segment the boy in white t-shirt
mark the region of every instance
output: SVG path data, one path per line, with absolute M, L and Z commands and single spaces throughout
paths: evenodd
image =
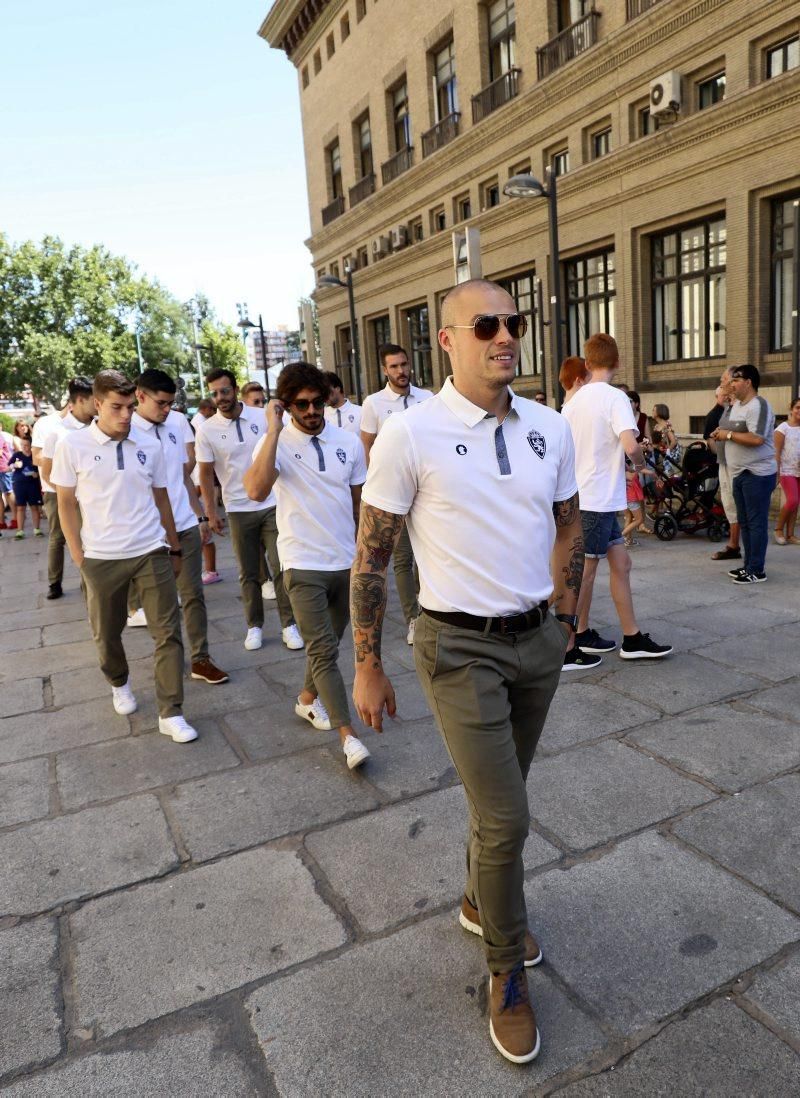
M 672 652 L 672 647 L 657 644 L 639 630 L 633 607 L 630 580 L 631 559 L 625 547 L 616 514 L 626 509 L 625 455 L 630 458 L 636 471 L 644 467 L 643 451 L 637 440 L 638 428 L 626 393 L 610 384 L 619 365 L 617 342 L 607 334 L 599 333 L 589 337 L 584 346 L 584 356 L 591 378 L 563 408 L 563 414 L 569 423 L 575 444 L 576 466 L 585 549 L 585 565 L 578 605 L 578 627 L 573 648 L 565 655 L 564 670 L 579 670 L 600 662 L 590 658 L 615 650 L 616 641 L 600 637 L 588 624 L 594 581 L 600 560 L 608 558 L 611 593 L 624 632 L 620 655 L 624 659 L 662 658 Z

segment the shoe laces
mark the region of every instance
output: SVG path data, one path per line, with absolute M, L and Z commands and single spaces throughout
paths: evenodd
M 522 962 L 507 974 L 503 998 L 500 1008 L 501 1012 L 509 1009 L 513 1012 L 515 1006 L 520 1006 L 528 1003 L 527 979 L 524 972 L 524 967 Z

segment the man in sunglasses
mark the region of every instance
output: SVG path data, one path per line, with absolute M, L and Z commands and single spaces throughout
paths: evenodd
M 239 400 L 236 377 L 229 369 L 216 368 L 205 377 L 209 392 L 218 410 L 209 419 L 195 418 L 196 439 L 195 444 L 203 499 L 212 531 L 221 535 L 224 529 L 224 521 L 217 511 L 214 484 L 215 471 L 220 484 L 234 551 L 237 557 L 242 598 L 248 629 L 244 643 L 246 650 L 262 648 L 264 615 L 261 581 L 263 555 L 266 551 L 274 583 L 283 643 L 291 650 L 303 649 L 304 644 L 293 617 L 290 603 L 283 586 L 277 546 L 276 500 L 271 494 L 258 503 L 251 500 L 244 487 L 243 478 L 251 463 L 255 446 L 267 431 L 264 408 L 249 408 Z
M 387 381 L 386 386 L 378 392 L 370 395 L 365 399 L 362 412 L 361 437 L 369 464 L 371 449 L 380 430 L 390 418 L 430 398 L 432 394 L 427 390 L 411 385 L 411 370 L 406 351 L 399 345 L 388 343 L 379 347 L 379 356 Z M 394 558 L 394 570 L 396 586 L 407 627 L 407 644 L 413 644 L 416 622 L 419 612 L 417 597 L 418 586 L 414 566 L 414 558 L 407 531 L 403 529 L 395 547 Z
M 346 689 L 338 666 L 339 642 L 349 620 L 349 581 L 355 546 L 355 529 L 366 465 L 359 437 L 327 422 L 323 414 L 329 394 L 327 379 L 317 367 L 304 363 L 291 363 L 281 372 L 275 398 L 268 406 L 268 431 L 255 448 L 252 464 L 243 481 L 251 500 L 262 501 L 273 491 L 277 501 L 280 557 L 284 568 L 284 583 L 307 648 L 305 682 L 295 705 L 295 713 L 320 730 L 337 729 L 349 769 L 359 767 L 369 756 L 369 751 L 356 736 L 351 721 Z M 291 418 L 287 427 L 283 422 L 287 410 Z
M 541 962 L 541 950 L 528 929 L 523 888 L 523 849 L 530 821 L 525 781 L 572 635 L 583 566 L 583 547 L 571 435 L 566 421 L 549 407 L 516 396 L 509 387 L 515 376 L 526 324 L 508 293 L 497 284 L 482 279 L 467 281 L 450 292 L 443 302 L 439 343 L 449 356 L 453 373 L 435 398 L 386 424 L 374 446 L 362 506 L 350 601 L 357 662 L 353 694 L 360 719 L 381 731 L 384 708 L 393 717 L 396 697 L 380 660 L 388 559 L 405 520 L 419 567 L 421 611 L 413 645 L 419 679 L 467 795 L 470 821 L 466 885 L 459 920 L 463 928 L 482 937 L 490 972 L 490 1036 L 503 1057 L 522 1064 L 537 1056 L 541 1042 L 528 993 L 526 968 Z
M 264 388 L 259 382 L 248 382 L 242 388 L 240 392 L 241 400 L 244 405 L 249 407 L 262 408 L 266 406 L 267 400 Z

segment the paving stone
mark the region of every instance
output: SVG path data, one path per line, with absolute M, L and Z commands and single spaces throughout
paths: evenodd
M 49 805 L 49 767 L 47 759 L 35 759 L 0 767 L 0 828 L 9 826 L 48 815 Z
M 84 617 L 77 620 L 66 621 L 47 625 L 42 629 L 43 646 L 49 646 L 67 643 L 88 641 L 92 640 L 91 630 L 87 619 Z
M 783 625 L 774 625 L 770 628 L 755 634 L 749 631 L 725 638 L 698 650 L 699 655 L 716 661 L 731 669 L 756 670 L 760 677 L 777 682 L 792 678 L 798 674 L 798 650 L 800 646 L 800 627 L 796 624 Z M 758 652 L 758 661 L 754 661 L 754 652 Z
M 765 607 L 760 605 L 760 592 L 745 592 L 741 590 L 726 577 L 726 582 L 719 587 L 719 601 L 712 606 L 690 606 L 665 615 L 668 621 L 674 621 L 679 624 L 724 637 L 741 634 L 744 621 L 750 633 L 765 630 L 778 624 L 796 621 L 799 612 L 784 600 L 781 607 Z M 696 589 L 692 588 L 692 603 Z M 676 599 L 676 608 L 680 603 L 681 599 Z
M 8 597 L 27 597 L 30 603 L 34 604 L 43 591 L 42 585 L 38 578 L 38 570 L 26 574 L 31 578 L 24 578 L 20 576 L 15 580 L 0 584 L 0 601 Z
M 109 799 L 194 778 L 203 774 L 239 765 L 239 760 L 213 722 L 201 720 L 195 723 L 200 737 L 190 744 L 177 744 L 167 737 L 155 732 L 105 744 L 84 747 L 61 754 L 57 759 L 57 779 L 64 808 L 75 808 L 91 802 Z
M 5 718 L 0 723 L 0 763 L 57 752 L 95 742 L 120 738 L 129 735 L 130 729 L 128 719 L 113 712 L 110 696 L 54 710 Z
M 43 680 L 39 678 L 25 678 L 4 683 L 0 695 L 0 718 L 22 713 L 28 713 L 40 709 L 43 705 Z
M 199 1024 L 195 1029 L 149 1038 L 138 1037 L 127 1049 L 104 1050 L 93 1055 L 77 1057 L 43 1073 L 13 1083 L 4 1092 L 4 1098 L 38 1098 L 45 1093 L 48 1098 L 142 1098 L 164 1098 L 170 1096 L 213 1098 L 250 1098 L 264 1092 L 247 1070 L 241 1051 L 214 1022 Z
M 41 632 L 40 628 L 22 628 L 17 630 L 0 633 L 0 653 L 10 653 L 23 652 L 40 647 Z M 4 662 L 11 662 L 16 664 L 18 670 L 23 670 L 26 663 L 26 657 L 20 656 Z
M 86 608 L 79 591 L 74 591 L 71 597 L 51 602 L 46 600 L 41 608 L 36 608 L 35 602 L 28 605 L 24 612 L 24 628 L 40 628 L 44 626 L 65 621 L 86 620 Z M 0 633 L 12 632 L 17 630 L 20 625 L 20 619 L 18 615 L 9 613 L 0 616 Z M 2 604 L 5 610 L 5 599 Z M 46 589 L 45 583 L 42 590 Z
M 562 749 L 580 742 L 599 738 L 651 720 L 656 722 L 661 714 L 656 710 L 601 687 L 584 682 L 561 682 L 553 699 L 538 749 L 539 753 Z
M 276 688 L 264 683 L 264 703 L 254 708 L 229 711 L 224 716 L 226 725 L 249 758 L 254 761 L 266 760 L 314 748 L 327 743 L 331 734 L 320 732 L 294 713 L 293 706 L 287 697 L 278 693 Z
M 479 941 L 461 930 L 450 913 L 407 928 L 390 937 L 358 947 L 337 958 L 297 972 L 254 992 L 247 1001 L 252 1023 L 282 1098 L 316 1098 L 321 1095 L 373 1098 L 380 1095 L 413 1095 L 417 1098 L 447 1098 L 456 1094 L 516 1096 L 529 1093 L 531 1087 L 581 1061 L 603 1044 L 604 1037 L 592 1021 L 575 1007 L 539 969 L 528 979 L 542 1037 L 542 1050 L 536 1061 L 522 1070 L 504 1060 L 491 1046 L 485 1004 L 487 971 Z
M 224 717 L 235 710 L 268 704 L 272 695 L 256 669 L 232 671 L 229 683 L 214 686 L 187 678 L 184 683 L 184 713 L 188 721 L 199 726 L 199 722 L 204 718 L 219 716 Z M 158 720 L 158 715 L 152 679 L 152 666 L 148 661 L 147 665 L 150 670 L 150 678 L 144 688 L 137 693 L 139 708 L 132 720 L 134 730 L 140 732 L 155 728 Z
M 92 639 L 82 642 L 54 645 L 47 648 L 38 648 L 27 650 L 24 659 L 24 672 L 27 678 L 38 676 L 48 676 L 57 668 L 61 671 L 90 667 L 97 664 L 97 651 Z M 12 684 L 19 676 L 21 667 L 18 660 L 11 660 L 0 663 L 0 681 L 5 691 L 5 684 Z
M 768 971 L 759 973 L 744 997 L 770 1017 L 776 1025 L 785 1031 L 796 1041 L 800 1041 L 800 952 L 795 952 L 788 960 Z
M 87 809 L 79 813 L 41 821 L 0 834 L 0 915 L 33 913 L 46 910 L 68 901 L 92 895 L 164 873 L 179 863 L 163 814 L 155 797 L 141 796 L 109 806 Z
M 682 1005 L 710 991 L 778 951 L 785 944 L 800 938 L 800 921 L 736 879 L 652 831 L 624 841 L 602 858 L 537 876 L 526 884 L 528 911 L 547 960 L 565 981 L 617 1029 L 628 1034 L 679 1009 Z
M 605 741 L 595 745 L 534 761 L 528 783 L 531 815 L 573 849 L 583 849 L 665 819 L 714 798 L 714 794 L 703 786 L 676 774 L 664 765 L 616 741 Z
M 203 860 L 218 854 L 261 843 L 292 832 L 304 830 L 378 807 L 379 801 L 359 774 L 349 772 L 343 757 L 335 757 L 329 750 L 320 749 L 310 754 L 282 758 L 271 763 L 204 778 L 178 787 L 172 797 L 172 809 L 188 849 L 195 860 Z
M 676 834 L 800 911 L 800 774 L 793 774 L 747 790 L 742 793 L 701 810 L 684 820 L 674 828 Z
M 620 662 L 621 666 L 603 677 L 603 685 L 616 689 L 630 697 L 646 699 L 649 704 L 655 705 L 668 713 L 674 714 L 695 707 L 702 702 L 707 705 L 724 700 L 734 699 L 763 685 L 763 681 L 752 676 L 739 672 L 734 675 L 726 672 L 715 663 L 693 654 L 677 654 L 658 661 L 649 660 Z
M 58 942 L 55 923 L 51 920 L 39 920 L 0 931 L 0 1076 L 58 1055 L 61 1051 L 60 1022 L 58 1009 L 59 987 L 57 958 Z
M 628 733 L 626 737 L 686 770 L 710 780 L 723 789 L 734 792 L 751 783 L 800 765 L 800 725 L 759 713 L 752 713 L 724 705 L 712 707 L 706 714 L 700 712 L 667 720 Z
M 371 783 L 392 798 L 397 799 L 449 785 L 457 780 L 457 775 L 440 734 L 431 719 L 410 723 L 389 720 L 385 722 L 383 735 L 367 732 L 362 734 L 372 753 L 367 775 Z
M 789 682 L 766 689 L 748 697 L 746 704 L 751 707 L 800 722 L 800 713 L 798 709 L 798 698 L 800 698 L 800 678 L 796 678 Z
M 111 700 L 111 687 L 95 660 L 96 665 L 66 672 L 54 671 L 50 676 L 54 706 L 61 707 L 76 705 L 78 703 L 103 698 L 112 713 Z M 129 663 L 129 680 L 138 700 L 143 701 L 154 689 L 152 661 L 148 660 L 134 660 Z
M 458 899 L 462 895 L 465 875 L 465 838 L 467 822 L 466 804 L 461 786 L 429 794 L 414 800 L 306 837 L 305 844 L 364 929 L 371 932 L 382 930 L 424 911 Z M 530 834 L 525 846 L 524 859 L 526 870 L 560 858 L 560 851 L 535 834 Z
M 239 854 L 212 864 L 88 903 L 70 917 L 74 959 L 75 1011 L 81 1027 L 98 1026 L 102 1035 L 133 1026 L 253 981 L 343 944 L 346 936 L 338 919 L 318 896 L 311 876 L 293 852 L 264 849 Z
M 409 675 L 400 675 L 393 678 L 392 683 L 395 693 L 397 711 L 396 716 L 397 721 L 410 722 L 431 717 L 431 713 L 426 700 L 421 690 L 416 673 Z M 409 652 L 412 650 L 406 646 Z
M 658 1095 L 685 1098 L 729 1098 L 734 1095 L 750 1098 L 769 1098 L 800 1093 L 800 1058 L 780 1040 L 730 1002 L 717 1001 L 668 1026 L 611 1072 L 587 1078 L 557 1091 L 564 1098 L 639 1098 Z

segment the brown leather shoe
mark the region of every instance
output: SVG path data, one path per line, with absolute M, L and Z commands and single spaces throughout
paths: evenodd
M 515 1063 L 528 1063 L 538 1055 L 541 1043 L 534 1012 L 530 1003 L 527 976 L 523 966 L 519 965 L 512 972 L 490 976 L 490 1036 L 496 1048 L 508 1060 Z
M 224 672 L 215 666 L 210 659 L 207 659 L 193 662 L 191 666 L 191 679 L 201 680 L 213 685 L 221 684 L 229 681 L 229 676 Z
M 463 928 L 483 938 L 483 934 L 478 909 L 469 902 L 465 895 L 462 900 L 461 910 L 459 914 L 459 922 Z M 537 941 L 528 929 L 526 929 L 525 938 L 525 949 L 524 966 L 528 968 L 533 967 L 541 963 L 543 959 L 543 955 Z

